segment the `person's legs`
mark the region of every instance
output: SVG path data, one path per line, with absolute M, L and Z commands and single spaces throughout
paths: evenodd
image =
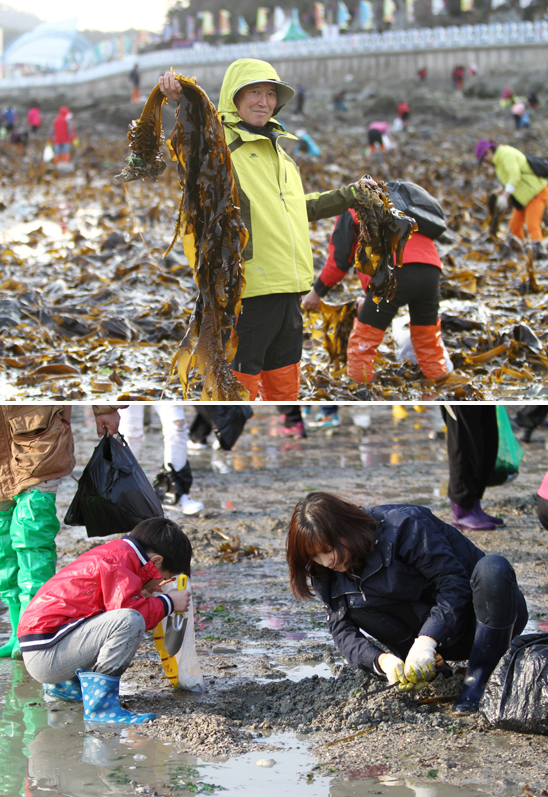
M 72 680 L 76 673 L 81 684 L 84 707 L 84 719 L 90 722 L 136 724 L 154 719 L 154 714 L 136 714 L 121 708 L 119 701 L 119 684 L 120 678 L 132 661 L 145 631 L 145 621 L 140 613 L 131 609 L 121 609 L 99 614 L 85 621 L 52 647 L 43 650 L 24 652 L 24 662 L 29 674 L 39 682 L 55 685 Z
M 518 586 L 513 568 L 504 557 L 495 554 L 486 556 L 477 563 L 472 575 L 471 583 L 476 621 L 475 637 L 470 655 L 462 693 L 454 704 L 453 710 L 462 713 L 476 710 L 484 691 L 488 679 L 500 659 L 508 649 L 513 636 L 520 634 L 527 623 L 528 615 L 525 600 Z
M 349 337 L 347 348 L 347 375 L 357 383 L 370 382 L 374 377 L 374 362 L 379 346 L 382 341 L 386 330 L 392 321 L 402 303 L 402 297 L 407 291 L 398 283 L 395 295 L 391 301 L 383 300 L 377 304 L 373 299 L 371 294 L 367 292 L 366 297 L 358 316 L 354 321 L 353 329 Z
M 61 527 L 56 512 L 56 492 L 44 492 L 38 486 L 13 497 L 16 503 L 11 524 L 11 534 L 12 546 L 17 556 L 20 611 L 23 612 L 40 587 L 54 575 L 57 558 L 55 538 Z M 11 655 L 14 658 L 21 658 L 19 643 L 15 642 Z M 58 483 L 48 482 L 40 486 L 49 485 L 56 491 Z
M 119 432 L 125 439 L 137 460 L 139 458 L 144 442 L 145 437 L 144 428 L 144 405 L 136 403 L 130 403 L 128 407 L 123 409 L 119 410 L 120 419 Z
M 413 280 L 408 289 L 408 301 L 410 317 L 410 335 L 417 362 L 424 377 L 431 380 L 443 378 L 447 373 L 447 366 L 441 338 L 441 323 L 438 316 L 439 308 L 441 271 L 436 265 L 418 263 L 404 265 L 401 270 Z
M 202 503 L 189 498 L 189 494 L 193 479 L 190 464 L 187 458 L 188 429 L 183 406 L 164 402 L 155 408 L 161 420 L 164 440 L 164 470 L 157 475 L 154 485 L 157 492 L 166 503 L 172 503 L 181 505 L 185 514 L 195 514 L 204 508 Z M 162 489 L 160 483 L 165 475 L 169 479 L 170 485 L 168 490 Z M 175 493 L 175 500 L 171 497 Z
M 300 362 L 302 354 L 303 324 L 299 294 L 280 294 L 275 296 L 278 310 L 278 330 L 276 335 L 271 341 L 265 352 L 264 360 L 259 387 L 260 398 L 265 401 L 297 401 L 300 389 Z
M 449 480 L 448 495 L 452 503 L 455 526 L 464 528 L 492 530 L 496 524 L 475 517 L 474 506 L 482 498 L 487 480 L 495 464 L 498 442 L 498 431 L 495 406 L 484 406 L 463 407 L 452 403 L 451 408 L 456 417 L 456 421 L 444 407 L 442 411 L 447 429 L 447 444 L 449 467 Z
M 509 228 L 510 232 L 518 238 L 522 240 L 524 239 L 524 229 L 525 213 L 525 209 L 521 210 L 514 208 L 511 215 L 509 223 Z
M 267 349 L 280 331 L 279 305 L 278 297 L 283 295 L 272 295 L 252 297 L 242 300 L 241 311 L 237 319 L 235 332 L 238 336 L 238 344 L 236 354 L 230 365 L 231 369 L 236 377 L 248 390 L 250 395 L 249 400 L 254 402 L 257 395 Z
M 8 642 L 0 648 L 0 657 L 10 657 L 16 642 L 16 632 L 20 614 L 19 590 L 17 576 L 18 572 L 17 555 L 12 545 L 11 534 L 11 525 L 15 506 L 15 502 L 9 499 L 0 502 L 0 598 L 7 607 L 11 629 L 11 633 Z
M 529 202 L 525 208 L 524 213 L 524 221 L 530 238 L 533 243 L 542 241 L 542 235 L 541 224 L 545 208 L 548 201 L 548 188 L 546 185 L 540 193 Z
M 300 405 L 277 405 L 277 409 L 280 414 L 281 425 L 278 430 L 279 436 L 292 436 L 298 438 L 304 438 L 307 436 L 304 424 Z

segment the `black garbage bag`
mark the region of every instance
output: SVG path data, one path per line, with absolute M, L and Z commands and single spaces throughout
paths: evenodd
M 120 435 L 121 439 L 105 434 L 95 449 L 78 482 L 77 491 L 66 514 L 64 522 L 68 525 L 82 525 L 86 527 L 88 537 L 100 537 L 130 532 L 141 520 L 164 515 L 161 503 L 153 488 L 124 438 Z
M 444 212 L 439 202 L 425 189 L 413 182 L 399 179 L 385 183 L 394 207 L 416 220 L 418 232 L 434 240 L 438 238 L 447 231 L 447 226 Z
M 250 405 L 218 405 L 210 407 L 196 406 L 197 417 L 190 430 L 190 437 L 197 442 L 200 437 L 205 438 L 209 431 L 213 430 L 223 450 L 231 450 L 241 434 L 248 419 L 254 415 Z
M 487 686 L 479 706 L 479 711 L 490 724 L 497 728 L 518 732 L 548 735 L 548 633 L 537 633 L 519 636 L 514 639 L 509 650 L 500 661 L 488 681 Z

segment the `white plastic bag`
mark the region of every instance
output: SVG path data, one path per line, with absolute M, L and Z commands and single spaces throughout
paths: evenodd
M 167 618 L 163 619 L 154 630 L 154 640 L 165 672 L 172 685 L 185 691 L 200 692 L 206 691 L 195 645 L 193 604 L 191 599 L 188 611 L 184 614 L 187 619 L 186 629 L 181 648 L 174 656 L 169 657 L 165 649 L 164 640 Z M 164 592 L 169 592 L 177 588 L 177 581 L 168 583 L 162 588 Z M 190 582 L 187 582 L 187 589 L 190 589 Z
M 43 159 L 45 163 L 51 162 L 53 160 L 54 156 L 54 152 L 53 147 L 51 144 L 47 143 L 44 149 L 43 155 Z

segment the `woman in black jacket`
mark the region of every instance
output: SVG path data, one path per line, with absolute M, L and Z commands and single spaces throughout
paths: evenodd
M 297 504 L 291 521 L 287 542 L 287 556 L 292 590 L 297 598 L 312 598 L 314 590 L 323 600 L 328 611 L 327 621 L 336 646 L 351 666 L 386 675 L 390 683 L 400 682 L 400 689 L 410 689 L 435 677 L 435 652 L 445 659 L 456 661 L 469 659 L 463 692 L 454 705 L 454 710 L 464 712 L 477 709 L 488 678 L 514 636 L 522 631 L 527 621 L 527 607 L 510 563 L 501 555 L 486 555 L 454 527 L 443 522 L 424 507 L 405 504 L 363 508 L 329 493 L 313 492 Z M 374 639 L 366 638 L 361 630 Z

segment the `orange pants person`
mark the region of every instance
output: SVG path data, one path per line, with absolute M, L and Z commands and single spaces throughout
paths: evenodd
M 531 200 L 523 210 L 514 209 L 510 218 L 509 227 L 511 233 L 521 239 L 524 239 L 524 224 L 526 225 L 529 236 L 532 242 L 541 241 L 543 237 L 541 229 L 541 223 L 545 208 L 548 202 L 548 186 L 545 186 L 538 195 Z

